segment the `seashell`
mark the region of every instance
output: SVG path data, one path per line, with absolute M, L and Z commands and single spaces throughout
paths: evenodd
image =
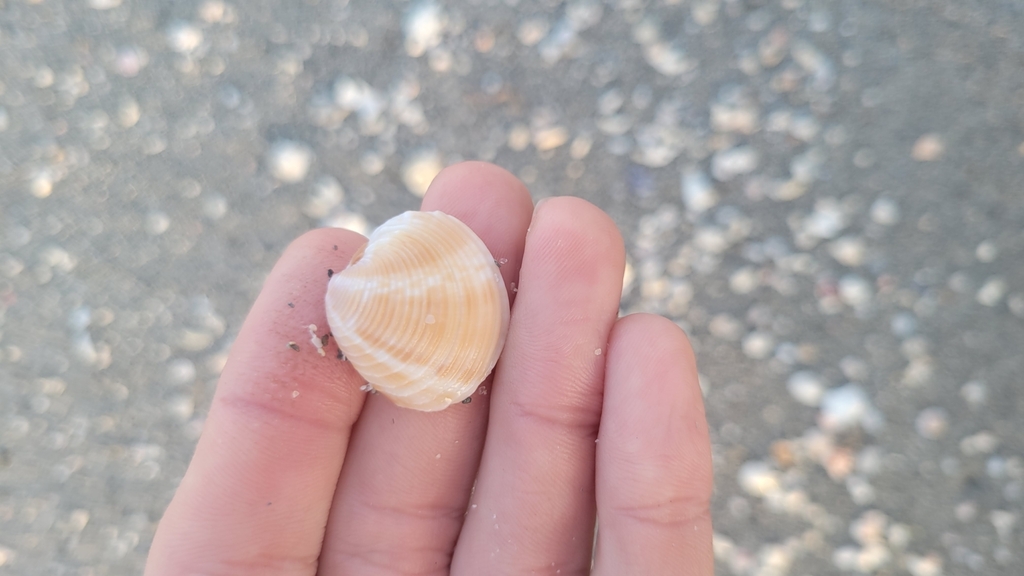
M 436 411 L 469 397 L 495 366 L 504 344 L 510 315 L 507 291 L 496 263 L 482 240 L 464 223 L 444 213 L 408 211 L 384 223 L 371 234 L 367 244 L 355 254 L 346 269 L 331 276 L 325 301 L 328 321 L 339 348 L 372 389 L 384 395 L 399 406 L 425 411 Z

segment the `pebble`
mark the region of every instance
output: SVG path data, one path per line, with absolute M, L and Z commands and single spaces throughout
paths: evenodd
M 990 514 L 990 520 L 994 527 L 1001 542 L 1008 544 L 1012 543 L 1013 539 L 1013 531 L 1018 519 L 1018 514 L 1004 510 L 993 510 Z
M 71 336 L 71 349 L 72 355 L 85 365 L 97 365 L 100 359 L 100 355 L 91 335 L 87 332 L 81 332 Z
M 546 18 L 542 17 L 534 17 L 523 20 L 517 28 L 516 33 L 516 38 L 523 44 L 527 46 L 534 46 L 540 42 L 547 34 L 550 28 L 550 24 Z
M 689 57 L 682 46 L 676 42 L 668 42 L 660 41 L 643 46 L 643 54 L 645 61 L 660 74 L 670 77 L 679 76 L 696 68 L 697 61 Z
M 170 226 L 171 222 L 170 217 L 165 213 L 161 211 L 152 211 L 145 217 L 144 228 L 147 233 L 152 236 L 159 236 L 166 232 Z
M 567 55 L 577 43 L 577 30 L 573 27 L 573 22 L 566 17 L 558 20 L 541 42 L 537 44 L 537 49 L 543 61 L 549 65 L 553 65 Z
M 769 334 L 764 332 L 754 331 L 745 336 L 741 343 L 743 353 L 748 357 L 753 359 L 762 360 L 771 356 L 775 346 L 774 338 Z
M 757 50 L 759 62 L 763 67 L 770 69 L 779 65 L 785 57 L 788 51 L 791 35 L 787 29 L 783 26 L 776 26 L 769 33 L 762 37 L 757 46 Z
M 307 145 L 301 142 L 290 140 L 277 140 L 269 147 L 266 158 L 269 171 L 272 176 L 283 183 L 297 183 L 305 179 L 313 160 L 314 156 L 312 149 Z
M 320 221 L 320 225 L 324 227 L 341 228 L 353 231 L 367 237 L 371 230 L 371 226 L 364 216 L 358 213 L 342 210 L 338 210 Z
M 965 272 L 959 271 L 950 275 L 947 284 L 950 290 L 958 293 L 963 294 L 973 290 L 974 283 L 972 278 Z
M 892 558 L 892 554 L 886 546 L 880 543 L 876 543 L 866 546 L 860 550 L 857 556 L 856 563 L 856 568 L 858 572 L 869 574 L 874 573 L 891 562 Z
M 849 526 L 849 534 L 854 540 L 863 546 L 885 543 L 885 535 L 889 522 L 889 518 L 882 512 L 878 510 L 867 510 Z
M 874 502 L 877 495 L 875 489 L 868 480 L 862 477 L 854 475 L 851 475 L 846 478 L 845 484 L 851 499 L 856 506 L 865 506 Z
M 976 299 L 978 303 L 988 307 L 992 307 L 996 306 L 1001 302 L 1007 291 L 1008 286 L 1005 280 L 1000 277 L 991 277 L 983 284 L 976 294 Z
M 978 244 L 975 250 L 975 256 L 980 262 L 989 263 L 994 262 L 998 255 L 998 249 L 992 241 L 987 240 Z
M 0 253 L 0 274 L 2 274 L 8 278 L 15 278 L 26 268 L 23 261 L 9 254 L 4 253 Z
M 900 210 L 896 202 L 889 198 L 885 197 L 880 197 L 872 203 L 870 210 L 870 216 L 872 221 L 877 224 L 885 226 L 892 226 L 899 222 L 900 218 Z
M 114 64 L 114 69 L 117 74 L 126 78 L 135 78 L 149 63 L 149 54 L 144 48 L 134 45 L 129 45 L 119 48 L 116 54 Z
M 325 175 L 318 179 L 301 207 L 303 212 L 308 217 L 314 219 L 320 219 L 325 217 L 344 200 L 344 191 L 340 183 L 333 176 Z
M 207 0 L 200 5 L 198 10 L 198 14 L 203 21 L 211 24 L 224 22 L 228 20 L 231 12 L 222 0 Z
M 618 112 L 625 102 L 626 97 L 623 91 L 619 88 L 613 88 L 606 91 L 599 96 L 596 104 L 597 112 L 603 116 L 610 116 Z
M 529 146 L 531 139 L 531 133 L 530 128 L 523 124 L 515 124 L 510 129 L 507 138 L 507 146 L 514 151 L 523 151 Z
M 177 358 L 168 361 L 166 365 L 167 383 L 173 386 L 182 386 L 190 384 L 195 381 L 197 374 L 195 365 L 191 360 L 184 358 Z
M 886 535 L 887 540 L 891 548 L 898 550 L 904 550 L 910 543 L 913 535 L 910 527 L 905 524 L 895 523 L 889 526 Z
M 770 465 L 762 461 L 748 461 L 743 464 L 738 471 L 737 482 L 743 490 L 752 496 L 763 498 L 780 491 L 781 487 L 779 475 Z
M 963 438 L 960 442 L 960 450 L 966 456 L 971 456 L 986 455 L 991 453 L 997 448 L 1000 443 L 999 438 L 989 431 L 982 431 Z
M 48 170 L 37 170 L 34 175 L 30 178 L 29 185 L 29 189 L 33 197 L 41 199 L 49 197 L 53 191 L 54 181 L 52 173 Z
M 843 571 L 851 572 L 855 571 L 859 571 L 858 558 L 860 549 L 854 546 L 843 546 L 835 549 L 832 556 L 832 560 L 835 567 Z
M 693 237 L 693 242 L 696 247 L 702 251 L 711 254 L 719 254 L 727 250 L 731 244 L 725 230 L 715 226 L 700 226 L 695 231 Z
M 412 153 L 402 166 L 402 180 L 408 191 L 419 198 L 424 196 L 430 184 L 444 166 L 443 160 L 439 152 L 432 148 L 423 148 Z
M 803 40 L 797 40 L 792 43 L 790 52 L 793 59 L 806 72 L 812 76 L 812 86 L 815 91 L 824 92 L 830 89 L 835 81 L 836 77 L 834 66 L 828 57 L 816 47 L 810 43 Z
M 683 203 L 689 213 L 693 215 L 699 215 L 714 207 L 719 201 L 718 193 L 713 187 L 709 178 L 703 171 L 695 167 L 691 167 L 683 172 L 681 186 Z
M 869 430 L 877 428 L 880 416 L 872 404 L 865 390 L 859 384 L 849 383 L 839 387 L 831 389 L 825 392 L 821 399 L 819 418 L 819 427 L 828 432 L 839 432 L 847 430 L 855 426 L 860 425 Z
M 578 1 L 567 3 L 565 11 L 565 18 L 572 29 L 579 32 L 589 29 L 599 24 L 604 14 L 604 9 L 601 2 L 594 0 L 576 0 Z
M 141 116 L 141 109 L 137 100 L 131 97 L 125 97 L 120 101 L 116 118 L 119 125 L 123 128 L 130 128 L 136 125 Z
M 825 381 L 816 373 L 811 371 L 804 370 L 793 373 L 788 379 L 786 385 L 787 390 L 794 399 L 801 404 L 811 407 L 816 407 L 820 405 L 823 396 L 825 392 Z
M 98 10 L 109 10 L 117 7 L 121 5 L 122 0 L 89 0 L 88 3 L 89 7 Z
M 576 160 L 582 160 L 590 153 L 593 143 L 592 137 L 588 134 L 579 134 L 573 141 L 570 146 L 570 157 Z
M 374 150 L 368 150 L 359 157 L 359 168 L 361 168 L 363 173 L 369 176 L 375 176 L 384 171 L 384 167 L 388 165 L 382 154 Z
M 828 32 L 832 25 L 832 17 L 827 11 L 820 7 L 816 7 L 810 14 L 808 21 L 808 28 L 811 32 L 820 33 Z
M 174 21 L 166 28 L 166 38 L 169 47 L 176 52 L 187 55 L 196 52 L 201 46 L 204 40 L 204 36 L 202 30 L 190 22 L 182 21 Z
M 870 303 L 873 297 L 873 291 L 872 284 L 865 279 L 857 275 L 850 274 L 842 276 L 838 284 L 839 296 L 844 303 L 854 308 L 861 308 Z
M 788 132 L 792 137 L 807 143 L 809 143 L 817 137 L 821 129 L 821 125 L 811 114 L 799 113 L 793 115 L 789 123 Z
M 908 572 L 913 576 L 942 576 L 943 572 L 943 563 L 941 558 L 936 554 L 931 554 L 927 556 L 921 556 L 910 554 L 905 557 L 905 565 Z
M 1024 319 L 1024 292 L 1019 292 L 1009 295 L 1007 298 L 1007 304 L 1010 311 L 1017 317 Z
M 828 244 L 828 252 L 836 261 L 845 266 L 850 267 L 860 267 L 864 262 L 866 250 L 866 245 L 863 239 L 857 236 L 843 236 Z
M 563 146 L 569 139 L 569 132 L 565 127 L 559 126 L 554 126 L 537 129 L 532 133 L 532 142 L 535 148 L 539 151 L 547 151 Z
M 901 381 L 904 384 L 911 387 L 918 387 L 927 384 L 932 376 L 934 365 L 934 359 L 927 355 L 912 358 L 905 369 Z
M 744 324 L 729 314 L 718 314 L 713 317 L 708 325 L 709 332 L 714 336 L 723 340 L 730 341 L 737 341 L 742 337 L 744 329 Z
M 949 415 L 945 410 L 939 407 L 932 407 L 921 410 L 915 420 L 915 428 L 918 434 L 922 437 L 929 440 L 938 440 L 944 436 L 948 430 L 949 426 Z
M 388 103 L 386 97 L 369 85 L 366 81 L 359 78 L 346 75 L 342 75 L 334 82 L 332 90 L 334 104 L 346 112 L 354 112 L 360 117 L 361 127 L 365 130 L 373 126 L 387 108 Z
M 804 219 L 801 232 L 814 238 L 823 239 L 831 239 L 838 235 L 848 224 L 847 218 L 839 202 L 832 198 L 824 198 L 815 202 L 814 211 Z
M 634 132 L 636 146 L 632 155 L 632 160 L 638 164 L 653 168 L 660 168 L 668 165 L 679 156 L 686 147 L 689 137 L 687 133 L 678 127 L 658 124 L 646 124 L 636 128 Z
M 202 212 L 205 217 L 214 221 L 219 220 L 227 214 L 229 207 L 227 200 L 223 195 L 215 193 L 205 196 L 202 202 Z
M 900 312 L 892 317 L 890 321 L 890 328 L 893 334 L 900 338 L 908 338 L 914 335 L 917 329 L 917 319 L 912 313 L 906 312 Z
M 911 155 L 913 159 L 922 162 L 929 162 L 938 160 L 945 153 L 945 145 L 944 141 L 940 135 L 933 133 L 921 135 L 912 147 Z
M 991 456 L 986 462 L 986 472 L 990 478 L 999 480 L 1007 474 L 1007 460 L 999 456 Z
M 957 504 L 954 509 L 954 516 L 960 523 L 971 523 L 976 519 L 978 510 L 976 502 L 970 501 L 965 501 Z
M 188 395 L 173 396 L 167 401 L 166 408 L 167 412 L 176 420 L 182 423 L 186 422 L 193 416 L 195 409 L 195 401 L 193 397 Z
M 820 178 L 821 174 L 826 158 L 825 154 L 820 148 L 812 147 L 803 153 L 794 157 L 790 164 L 790 173 L 794 181 L 804 184 L 809 184 Z
M 428 50 L 437 46 L 441 43 L 446 23 L 446 17 L 440 6 L 430 1 L 421 1 L 408 8 L 405 14 L 402 27 L 405 37 L 405 50 L 408 55 L 415 58 L 421 56 Z
M 625 114 L 616 114 L 616 115 L 600 117 L 596 120 L 596 125 L 599 131 L 610 136 L 623 136 L 633 128 L 634 120 L 632 116 Z
M 964 384 L 961 388 L 960 395 L 971 408 L 978 409 L 986 405 L 988 397 L 988 387 L 984 382 L 978 381 L 971 381 Z
M 189 329 L 182 329 L 178 335 L 175 345 L 182 350 L 187 351 L 200 351 L 209 348 L 216 340 L 216 335 L 204 331 Z
M 711 128 L 718 132 L 732 133 L 748 135 L 755 133 L 760 129 L 760 119 L 756 101 L 748 93 L 738 86 L 730 86 L 721 92 L 717 101 L 712 103 L 710 113 Z
M 748 266 L 736 270 L 729 276 L 729 288 L 733 293 L 743 295 L 748 294 L 757 289 L 760 284 L 758 269 Z
M 723 182 L 731 180 L 738 176 L 751 173 L 758 167 L 759 159 L 759 154 L 752 146 L 744 145 L 715 153 L 712 158 L 711 171 L 713 177 L 717 180 Z
M 624 268 L 621 294 L 624 299 L 629 294 L 632 289 L 634 281 L 636 276 L 635 269 L 631 262 L 627 259 Z

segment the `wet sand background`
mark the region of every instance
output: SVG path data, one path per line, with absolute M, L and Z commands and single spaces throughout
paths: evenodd
M 266 274 L 288 242 L 314 226 L 343 226 L 367 232 L 394 214 L 417 206 L 425 186 L 442 166 L 464 159 L 492 160 L 519 175 L 538 198 L 566 194 L 583 196 L 611 213 L 626 236 L 629 259 L 622 310 L 668 314 L 688 331 L 697 349 L 714 444 L 716 549 L 720 575 L 767 576 L 825 574 L 1020 575 L 1024 570 L 1020 520 L 1024 485 L 1024 8 L 1015 1 L 490 0 L 468 2 L 0 0 L 0 574 L 139 574 L 156 524 L 186 467 L 229 347 Z

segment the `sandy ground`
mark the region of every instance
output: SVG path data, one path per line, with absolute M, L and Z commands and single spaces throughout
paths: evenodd
M 306 1 L 0 0 L 0 574 L 136 575 L 142 568 L 154 529 L 187 465 L 227 351 L 269 268 L 289 241 L 312 227 L 332 225 L 367 231 L 397 212 L 415 207 L 426 184 L 443 165 L 474 157 L 499 163 L 527 182 L 536 197 L 577 194 L 610 211 L 626 236 L 630 261 L 622 309 L 665 313 L 687 329 L 698 351 L 714 445 L 716 553 L 723 576 L 1024 574 L 1020 520 L 1024 486 L 1024 10 L 1018 1 L 630 0 L 419 2 Z

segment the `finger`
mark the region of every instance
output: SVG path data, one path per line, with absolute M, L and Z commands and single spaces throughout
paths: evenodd
M 619 320 L 613 329 L 609 343 L 603 409 L 597 453 L 596 492 L 600 523 L 594 575 L 608 576 L 630 574 L 685 576 L 711 576 L 713 572 L 711 509 L 712 473 L 709 438 L 693 353 L 683 332 L 668 319 L 640 313 Z
M 311 342 L 308 326 L 315 323 L 320 335 L 328 333 L 324 304 L 329 269 L 341 269 L 366 239 L 346 230 L 324 229 L 307 233 L 293 243 L 274 267 L 232 347 L 230 358 L 223 372 L 203 432 L 191 464 L 161 522 L 148 557 L 147 574 L 314 574 L 332 495 L 345 454 L 352 425 L 359 415 L 365 395 L 358 390 L 364 381 L 348 365 L 337 358 L 334 343 L 329 343 L 322 357 Z
M 610 329 L 617 315 L 624 263 L 624 246 L 611 218 L 584 200 L 565 197 L 547 200 L 537 207 L 526 243 L 519 290 L 505 352 L 497 370 L 486 442 L 475 492 L 454 555 L 452 575 L 555 573 L 566 575 L 583 574 L 589 570 L 594 526 L 594 464 L 595 442 L 600 418 L 605 346 Z
M 452 550 L 460 528 L 479 461 L 487 421 L 488 379 L 467 405 L 457 405 L 440 412 L 424 413 L 396 407 L 383 396 L 371 396 L 357 425 L 335 496 L 322 558 L 321 574 L 447 574 Z M 508 287 L 517 280 L 525 236 L 532 212 L 532 202 L 526 188 L 511 174 L 495 166 L 476 162 L 459 164 L 446 169 L 433 181 L 423 202 L 423 210 L 439 210 L 455 216 L 471 227 L 484 241 L 495 258 L 504 262 L 500 270 Z

